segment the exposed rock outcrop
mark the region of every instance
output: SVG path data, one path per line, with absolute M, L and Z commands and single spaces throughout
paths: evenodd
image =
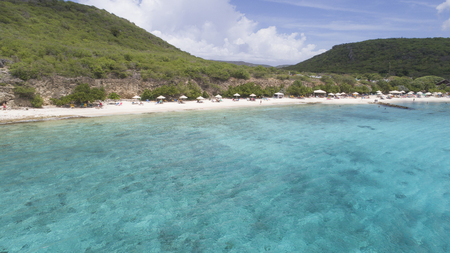
M 91 87 L 104 88 L 107 94 L 114 92 L 118 94 L 123 98 L 132 98 L 133 96 L 142 94 L 145 89 L 153 89 L 169 83 L 165 81 L 144 81 L 140 79 L 139 75 L 134 75 L 125 79 L 93 79 L 88 77 L 68 78 L 60 76 L 45 77 L 40 80 L 34 79 L 25 82 L 10 75 L 6 69 L 0 69 L 0 83 L 7 84 L 7 86 L 2 86 L 0 98 L 0 102 L 3 100 L 11 103 L 15 101 L 17 106 L 29 106 L 26 101 L 14 96 L 13 85 L 28 85 L 34 87 L 44 100 L 44 105 L 48 105 L 51 103 L 50 98 L 59 98 L 71 94 L 75 87 L 79 84 L 84 83 L 88 83 Z M 215 85 L 211 85 L 198 83 L 194 80 L 182 79 L 178 80 L 177 83 L 182 82 L 186 83 L 190 82 L 198 85 L 211 95 L 215 95 L 218 91 L 217 86 L 224 90 L 231 86 L 235 86 L 250 82 L 252 82 L 263 87 L 272 86 L 279 86 L 283 83 L 286 88 L 290 86 L 293 82 L 292 80 L 280 80 L 272 78 L 266 79 L 260 79 L 252 78 L 249 80 L 231 78 L 226 81 L 213 81 Z
M 9 107 L 10 106 L 14 106 L 15 105 L 14 100 L 16 98 L 14 95 L 13 90 L 13 86 L 0 86 L 0 105 L 4 104 L 2 103 L 7 103 Z

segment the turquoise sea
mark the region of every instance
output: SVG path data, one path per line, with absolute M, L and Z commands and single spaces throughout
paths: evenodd
M 0 126 L 0 252 L 304 252 L 450 252 L 450 105 L 449 103 L 408 103 L 412 110 L 379 107 L 375 105 L 303 105 L 164 113 L 40 122 Z

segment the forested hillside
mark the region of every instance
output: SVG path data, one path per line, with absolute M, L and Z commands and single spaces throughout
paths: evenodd
M 402 38 L 396 39 L 382 39 L 372 40 L 356 43 L 343 44 L 335 46 L 330 50 L 322 54 L 300 63 L 286 68 L 290 70 L 314 72 L 318 73 L 322 72 L 333 73 L 378 73 L 384 76 L 388 75 L 393 76 L 406 76 L 415 78 L 430 75 L 441 76 L 446 78 L 450 78 L 450 38 L 444 38 L 406 39 Z
M 199 80 L 207 81 L 211 79 L 226 80 L 232 76 L 239 78 L 249 78 L 248 67 L 225 63 L 203 60 L 180 50 L 126 20 L 94 7 L 60 0 L 5 0 L 0 2 L 0 57 L 2 63 L 7 65 L 13 75 L 23 80 L 36 79 L 46 76 L 57 75 L 67 77 L 75 77 L 84 76 L 94 78 L 125 78 L 136 73 L 144 80 L 169 80 L 186 77 Z

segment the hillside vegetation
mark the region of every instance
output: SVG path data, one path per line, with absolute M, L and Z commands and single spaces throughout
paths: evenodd
M 94 7 L 60 0 L 1 0 L 0 5 L 0 67 L 6 64 L 7 70 L 0 73 L 0 86 L 14 85 L 13 93 L 0 97 L 0 103 L 11 101 L 15 98 L 29 99 L 32 106 L 38 107 L 51 102 L 59 106 L 73 102 L 78 103 L 106 98 L 117 99 L 121 96 L 130 97 L 130 92 L 124 92 L 130 83 L 138 83 L 134 93 L 145 99 L 154 99 L 161 94 L 172 100 L 183 94 L 193 99 L 201 95 L 205 97 L 219 93 L 226 97 L 232 97 L 236 92 L 245 97 L 251 94 L 269 97 L 279 91 L 294 96 L 310 95 L 314 89 L 322 89 L 328 92 L 369 93 L 378 90 L 387 91 L 395 89 L 409 91 L 438 91 L 449 92 L 450 88 L 444 84 L 436 86 L 443 78 L 450 76 L 450 40 L 441 38 L 431 39 L 401 39 L 377 40 L 340 45 L 325 53 L 286 69 L 260 66 L 252 67 L 222 62 L 204 60 L 182 51 L 124 19 Z M 72 78 L 89 82 L 76 81 L 77 86 L 74 90 L 71 82 L 64 88 L 71 92 L 61 94 L 53 92 L 54 87 L 42 88 L 47 77 L 54 77 L 58 80 Z M 107 85 L 92 87 L 97 79 L 116 80 L 125 89 L 113 89 Z M 2 78 L 8 70 L 12 76 L 23 80 L 9 82 Z M 34 85 L 39 81 L 42 85 Z
M 180 50 L 126 20 L 94 7 L 59 0 L 5 0 L 0 2 L 0 57 L 8 66 L 13 75 L 23 80 L 36 79 L 46 76 L 58 75 L 66 77 L 74 77 L 85 76 L 98 79 L 105 78 L 126 78 L 137 73 L 142 80 L 155 80 L 172 81 L 178 78 L 191 78 L 203 83 L 208 83 L 217 80 L 226 80 L 232 77 L 247 79 L 253 74 L 261 77 L 271 72 L 265 68 L 256 69 L 232 64 L 203 60 Z M 271 73 L 284 72 L 273 68 Z
M 402 38 L 396 39 L 380 39 L 334 46 L 331 50 L 300 63 L 284 68 L 290 70 L 314 72 L 319 73 L 325 72 L 330 73 L 345 73 L 349 74 L 356 73 L 378 73 L 383 76 L 406 76 L 415 78 L 428 75 L 441 76 L 446 78 L 450 78 L 450 38 L 444 38 L 406 39 Z

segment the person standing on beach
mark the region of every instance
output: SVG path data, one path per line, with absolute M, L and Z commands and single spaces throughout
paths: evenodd
M 6 110 L 6 105 L 4 101 L 3 106 L 3 110 Z

